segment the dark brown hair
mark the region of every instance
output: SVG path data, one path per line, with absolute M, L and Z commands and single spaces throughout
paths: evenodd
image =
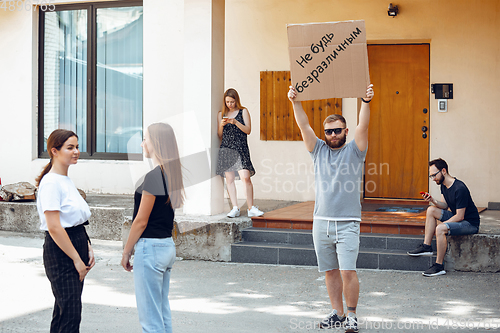
M 445 169 L 447 174 L 448 172 L 449 174 L 448 170 L 448 166 L 447 162 L 440 158 L 436 159 L 435 159 L 429 162 L 429 167 L 433 165 L 440 171 L 443 169 Z
M 49 136 L 47 140 L 47 151 L 50 157 L 50 161 L 43 169 L 39 176 L 35 179 L 37 188 L 39 186 L 40 182 L 45 175 L 51 170 L 52 166 L 52 160 L 53 156 L 52 152 L 52 148 L 57 148 L 55 149 L 60 150 L 61 148 L 68 139 L 74 136 L 78 139 L 78 136 L 73 131 L 62 129 L 55 129 Z

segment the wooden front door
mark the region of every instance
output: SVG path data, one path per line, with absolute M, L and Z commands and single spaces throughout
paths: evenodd
M 369 143 L 365 167 L 364 198 L 413 199 L 421 199 L 420 191 L 428 191 L 428 171 L 430 127 L 429 122 L 429 44 L 419 44 L 417 45 L 368 45 L 368 51 L 370 74 L 371 81 L 374 85 L 375 97 L 371 103 L 371 113 L 369 131 Z

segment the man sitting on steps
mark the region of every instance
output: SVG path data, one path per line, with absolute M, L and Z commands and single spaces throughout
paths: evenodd
M 430 194 L 426 193 L 422 194 L 425 200 L 431 203 L 426 213 L 425 234 L 424 243 L 420 245 L 415 250 L 407 252 L 410 256 L 433 255 L 431 244 L 434 233 L 436 236 L 437 256 L 436 263 L 423 273 L 424 276 L 434 276 L 446 274 L 443 263 L 444 257 L 447 247 L 447 242 L 446 235 L 454 236 L 459 235 L 466 235 L 478 233 L 480 222 L 479 214 L 466 185 L 461 181 L 449 175 L 448 170 L 448 165 L 443 159 L 439 158 L 429 162 L 429 166 L 430 178 L 434 180 L 441 189 L 441 201 L 437 201 Z

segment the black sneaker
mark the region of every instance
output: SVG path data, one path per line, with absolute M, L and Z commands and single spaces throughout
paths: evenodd
M 421 243 L 415 250 L 409 251 L 407 253 L 408 255 L 413 256 L 431 256 L 433 255 L 432 246 Z
M 345 319 L 345 332 L 348 333 L 357 333 L 358 331 L 358 327 L 357 318 L 355 314 L 356 313 L 349 313 L 347 317 Z
M 344 322 L 346 318 L 345 316 L 339 317 L 337 314 L 337 310 L 334 309 L 327 317 L 320 322 L 319 327 L 323 329 L 338 328 L 342 327 L 343 323 Z
M 435 276 L 442 275 L 446 274 L 446 271 L 444 269 L 444 265 L 436 263 L 434 263 L 431 267 L 424 272 L 422 274 L 425 276 L 430 277 Z

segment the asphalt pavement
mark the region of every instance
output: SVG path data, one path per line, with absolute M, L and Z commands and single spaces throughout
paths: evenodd
M 316 267 L 263 265 L 183 260 L 179 258 L 172 271 L 170 295 L 174 332 L 202 332 L 213 333 L 246 332 L 259 333 L 323 331 L 314 327 L 330 310 L 323 274 L 319 273 Z M 388 332 L 392 331 L 415 332 L 500 332 L 500 273 L 449 272 L 445 275 L 432 278 L 423 277 L 420 272 L 368 270 L 358 270 L 361 288 L 357 314 L 360 324 L 360 332 Z M 0 231 L 0 332 L 48 332 L 54 299 L 42 263 L 42 237 L 34 235 Z M 120 265 L 122 242 L 93 240 L 97 265 L 87 276 L 83 293 L 83 310 L 81 332 L 140 332 L 133 285 L 133 274 L 126 272 Z M 336 328 L 332 332 L 343 332 Z

